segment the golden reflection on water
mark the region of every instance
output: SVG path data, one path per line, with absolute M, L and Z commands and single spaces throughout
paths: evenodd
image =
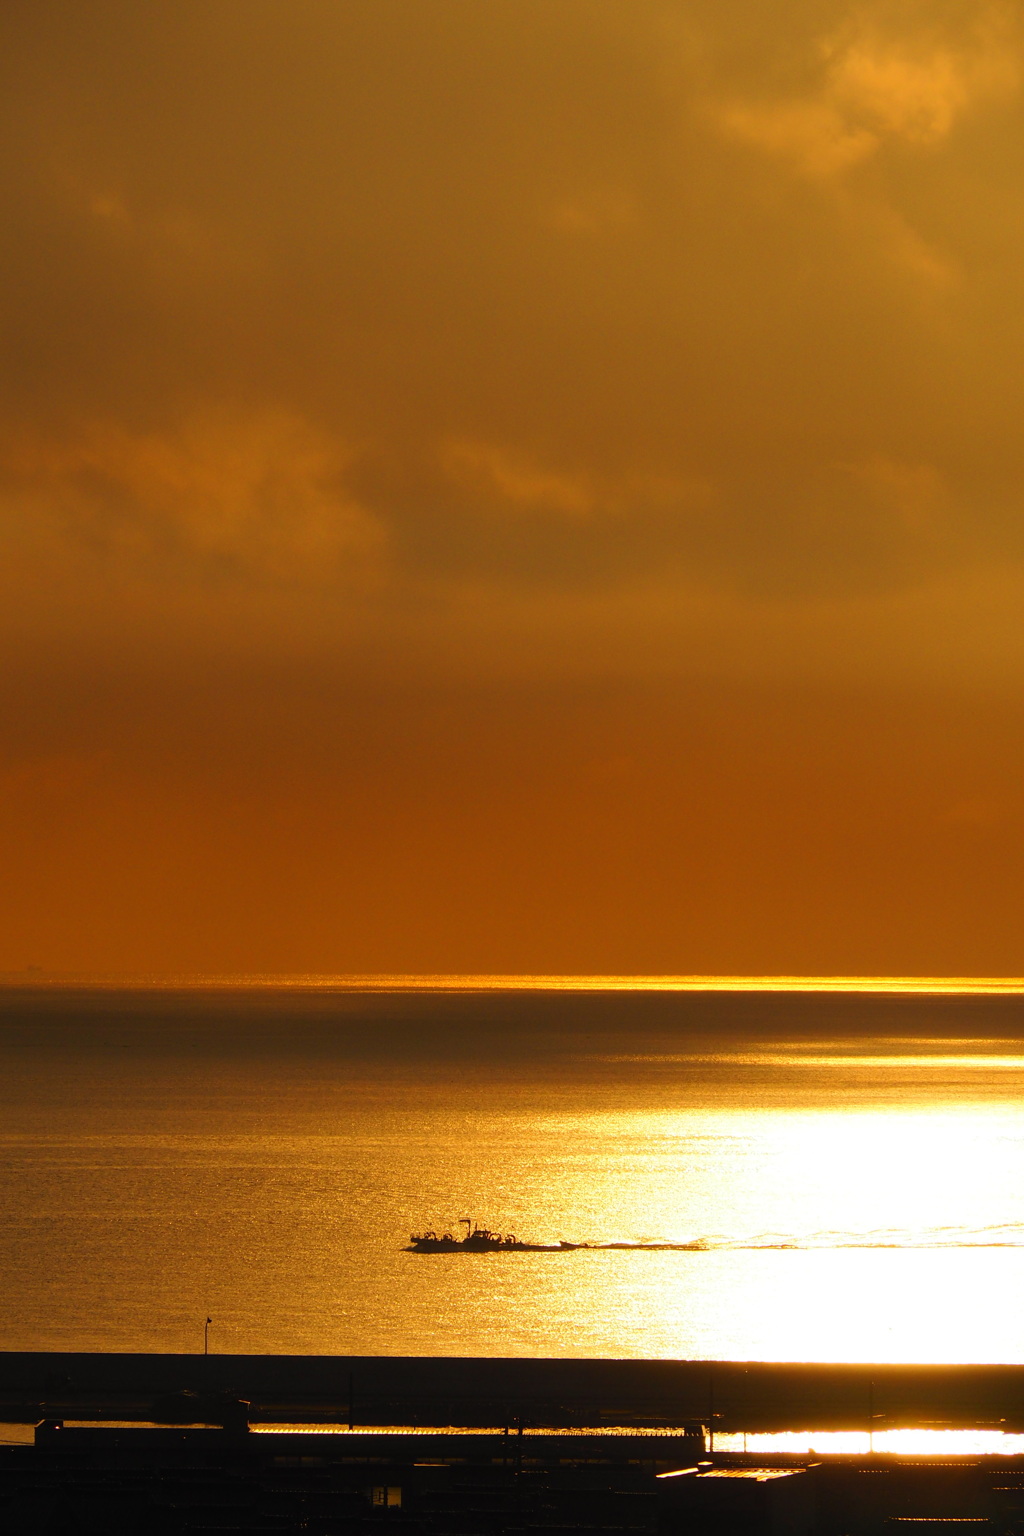
M 0 1216 L 0 1348 L 191 1350 L 202 1346 L 202 1319 L 212 1315 L 215 1352 L 586 1356 L 839 1361 L 1024 1361 L 1024 1061 L 997 1032 L 975 1040 L 953 1037 L 786 1041 L 714 1051 L 605 1050 L 583 1065 L 495 1067 L 473 1062 L 407 1064 L 291 1059 L 91 1057 L 9 1065 L 0 1161 L 7 1202 Z M 541 1242 L 700 1243 L 700 1250 L 425 1256 L 402 1251 L 412 1230 L 454 1228 L 461 1216 Z
M 974 1071 L 1015 1071 L 1024 1074 L 1024 1054 L 1017 1053 L 1004 1055 L 984 1054 L 978 1051 L 960 1054 L 947 1054 L 937 1051 L 915 1054 L 900 1053 L 872 1054 L 843 1053 L 813 1054 L 804 1049 L 791 1048 L 787 1050 L 749 1052 L 737 1051 L 726 1056 L 720 1053 L 710 1053 L 702 1056 L 689 1053 L 612 1054 L 601 1058 L 610 1063 L 636 1063 L 696 1065 L 740 1067 L 747 1066 L 839 1069 L 843 1068 L 926 1069 L 940 1070 L 963 1069 Z

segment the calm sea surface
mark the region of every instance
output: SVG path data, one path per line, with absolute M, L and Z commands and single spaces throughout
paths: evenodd
M 231 1352 L 560 1355 L 816 1360 L 1024 1361 L 1024 1010 L 1020 996 L 441 992 L 349 992 L 337 987 L 8 988 L 0 991 L 0 1348 L 185 1351 L 200 1348 L 208 1315 L 211 1350 Z M 703 1250 L 422 1256 L 402 1251 L 411 1230 L 454 1228 L 461 1216 L 538 1241 L 697 1241 Z

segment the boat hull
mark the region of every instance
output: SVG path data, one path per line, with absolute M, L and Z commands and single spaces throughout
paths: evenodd
M 562 1252 L 575 1250 L 586 1245 L 569 1243 L 549 1244 L 537 1244 L 518 1241 L 514 1242 L 477 1242 L 470 1240 L 440 1239 L 421 1239 L 408 1245 L 405 1251 L 419 1253 L 473 1253 Z

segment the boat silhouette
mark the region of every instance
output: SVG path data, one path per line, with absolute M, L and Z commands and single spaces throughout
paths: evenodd
M 534 1243 L 521 1240 L 513 1233 L 503 1234 L 478 1225 L 469 1218 L 461 1218 L 459 1224 L 468 1227 L 465 1236 L 459 1237 L 447 1231 L 439 1235 L 433 1230 L 412 1234 L 406 1251 L 422 1253 L 539 1252 L 558 1252 L 578 1249 L 589 1245 L 562 1241 L 555 1244 Z
M 514 1233 L 503 1234 L 478 1225 L 469 1218 L 461 1218 L 459 1224 L 467 1227 L 466 1236 L 458 1237 L 448 1230 L 439 1235 L 432 1230 L 412 1234 L 405 1251 L 420 1253 L 550 1252 L 589 1251 L 655 1252 L 660 1251 L 703 1252 L 708 1250 L 709 1245 L 702 1237 L 683 1242 L 649 1241 L 573 1242 L 562 1240 L 557 1243 L 538 1243 L 520 1240 Z

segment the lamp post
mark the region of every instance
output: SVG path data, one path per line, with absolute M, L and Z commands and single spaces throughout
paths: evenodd
M 208 1356 L 209 1350 L 208 1346 L 209 1342 L 209 1327 L 213 1320 L 208 1316 L 205 1321 L 204 1330 L 204 1356 Z

